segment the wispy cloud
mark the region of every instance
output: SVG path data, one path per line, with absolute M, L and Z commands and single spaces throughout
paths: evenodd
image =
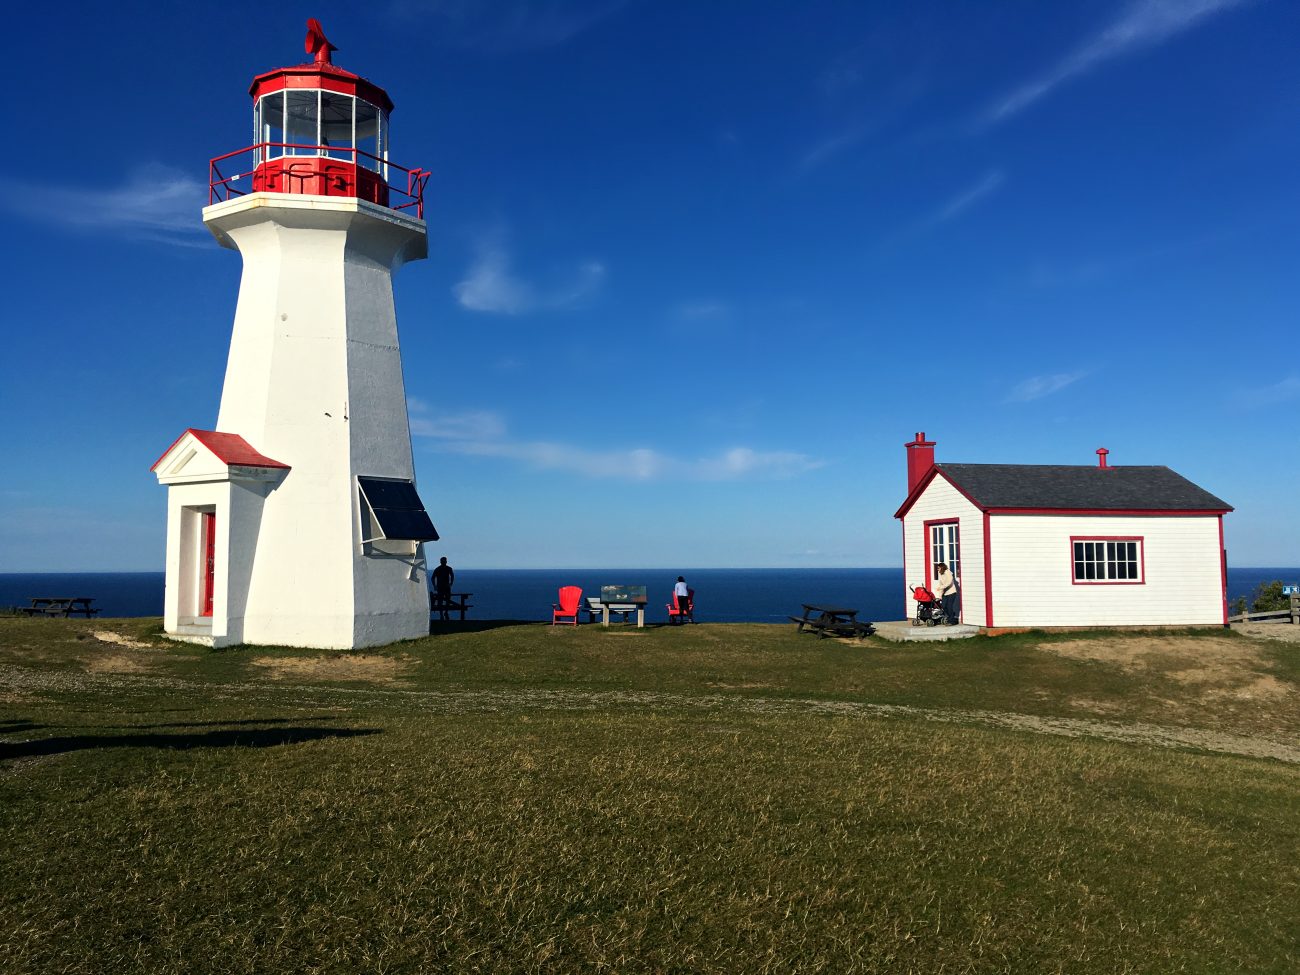
M 208 196 L 206 184 L 181 171 L 159 164 L 151 164 L 136 169 L 119 185 L 71 186 L 64 183 L 44 184 L 10 177 L 0 182 L 0 209 L 26 218 L 57 222 L 66 228 L 90 232 L 108 231 L 133 237 L 191 246 L 207 244 L 208 235 L 200 214 Z
M 393 9 L 400 16 L 434 20 L 433 35 L 458 46 L 494 53 L 509 53 L 553 47 L 563 44 L 615 14 L 628 4 L 629 0 L 394 0 Z
M 862 122 L 853 122 L 840 131 L 812 145 L 799 159 L 799 170 L 806 172 L 818 168 L 836 156 L 862 142 L 872 132 L 872 126 Z
M 1028 402 L 1040 399 L 1058 392 L 1075 383 L 1087 375 L 1085 371 L 1081 370 L 1067 373 L 1048 374 L 1031 377 L 1015 385 L 1007 395 L 1007 402 Z
M 590 478 L 637 481 L 717 481 L 789 478 L 824 466 L 824 462 L 798 452 L 758 450 L 747 446 L 732 446 L 701 457 L 679 457 L 648 447 L 625 449 L 597 450 L 571 444 L 551 441 L 522 441 L 508 438 L 504 418 L 489 411 L 472 411 L 460 414 L 439 414 L 413 399 L 411 425 L 412 434 L 436 441 L 438 451 L 516 461 L 535 469 L 563 471 Z
M 1046 71 L 1002 97 L 987 108 L 978 121 L 981 127 L 995 125 L 1018 114 L 1042 99 L 1064 82 L 1087 73 L 1104 63 L 1141 49 L 1162 43 L 1226 10 L 1247 3 L 1251 0 L 1136 0 L 1126 7 L 1119 17 Z
M 874 38 L 831 60 L 814 81 L 821 112 L 826 112 L 835 120 L 797 157 L 796 174 L 807 175 L 897 125 L 927 92 L 931 82 L 931 65 L 927 58 L 901 66 L 884 38 L 886 31 Z M 863 91 L 870 91 L 870 98 L 863 98 Z
M 787 478 L 820 467 L 821 463 L 801 453 L 776 451 L 759 451 L 746 447 L 731 447 L 713 455 L 696 458 L 679 458 L 651 448 L 599 451 L 568 444 L 547 442 L 461 442 L 449 442 L 445 449 L 455 452 L 517 460 L 539 469 L 563 470 L 589 477 L 639 481 L 660 480 L 707 481 L 737 480 L 749 478 Z
M 1040 259 L 1028 269 L 1027 280 L 1030 286 L 1044 288 L 1087 285 L 1138 271 L 1148 266 L 1169 263 L 1171 258 L 1181 258 L 1206 252 L 1257 233 L 1263 228 L 1274 224 L 1271 220 L 1266 222 L 1228 227 L 1192 236 L 1181 236 L 1175 240 L 1167 240 L 1139 250 L 1127 250 L 1119 242 L 1103 256 L 1069 262 L 1051 263 Z M 1119 230 L 1126 244 L 1130 236 L 1126 227 Z
M 453 286 L 453 293 L 460 304 L 468 310 L 512 315 L 541 310 L 572 307 L 595 293 L 603 282 L 606 272 L 605 265 L 597 261 L 582 262 L 562 280 L 541 289 L 512 272 L 509 254 L 499 242 L 489 241 L 480 244 L 477 256 L 467 272 L 465 279 Z
M 1249 409 L 1274 406 L 1300 398 L 1300 376 L 1293 374 L 1275 383 L 1238 391 L 1235 397 L 1236 405 Z
M 452 413 L 436 411 L 422 400 L 413 397 L 408 399 L 408 408 L 410 416 L 410 427 L 412 435 L 451 440 L 483 440 L 499 438 L 505 435 L 506 427 L 503 418 L 494 412 L 483 410 L 475 410 Z
M 919 222 L 914 229 L 915 234 L 932 229 L 955 219 L 998 190 L 1005 181 L 1005 173 L 999 169 L 988 171 L 976 182 L 945 202 L 942 206 Z
M 909 71 L 886 77 L 882 76 L 879 67 L 872 69 L 872 77 L 868 78 L 866 64 L 879 63 L 880 58 L 868 58 L 864 52 L 859 51 L 852 55 L 835 59 L 822 74 L 817 83 L 823 94 L 834 102 L 851 97 L 856 107 L 842 116 L 837 127 L 810 145 L 798 158 L 797 169 L 800 174 L 806 174 L 821 167 L 898 122 L 907 110 L 923 96 L 929 85 L 929 66 L 923 63 Z M 860 107 L 863 101 L 854 90 L 870 83 L 872 94 L 867 110 Z

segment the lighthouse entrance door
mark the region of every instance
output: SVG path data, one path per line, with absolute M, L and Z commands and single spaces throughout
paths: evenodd
M 215 512 L 203 512 L 201 516 L 201 530 L 200 537 L 201 565 L 200 616 L 210 618 L 213 614 L 213 598 L 215 582 L 216 517 Z

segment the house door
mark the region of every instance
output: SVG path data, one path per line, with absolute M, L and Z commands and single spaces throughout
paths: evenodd
M 203 512 L 201 524 L 201 559 L 202 582 L 201 591 L 201 616 L 210 618 L 213 614 L 213 599 L 215 575 L 216 518 L 214 512 Z
M 946 564 L 960 585 L 961 580 L 959 526 L 957 522 L 930 523 L 928 540 L 929 556 L 927 563 L 927 578 L 932 579 L 932 574 L 935 566 L 940 563 Z

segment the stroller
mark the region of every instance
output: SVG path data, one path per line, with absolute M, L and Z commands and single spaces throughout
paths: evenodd
M 912 588 L 912 596 L 917 604 L 916 612 L 912 622 L 912 626 L 922 626 L 951 625 L 953 621 L 949 620 L 943 609 L 942 601 L 936 597 L 932 591 L 923 585 Z

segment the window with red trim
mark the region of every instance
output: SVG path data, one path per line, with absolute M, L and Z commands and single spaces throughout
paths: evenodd
M 1072 548 L 1073 580 L 1077 583 L 1143 583 L 1143 539 L 1139 537 L 1127 538 L 1076 538 L 1071 538 Z

